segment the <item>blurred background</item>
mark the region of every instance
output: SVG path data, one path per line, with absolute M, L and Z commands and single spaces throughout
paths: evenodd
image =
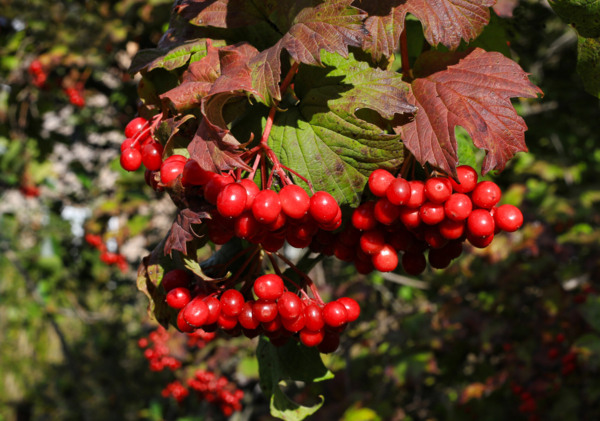
M 135 286 L 137 266 L 169 230 L 175 209 L 169 198 L 144 184 L 143 170 L 127 174 L 117 162 L 125 124 L 137 113 L 137 82 L 125 72 L 137 50 L 154 46 L 168 26 L 171 0 L 78 1 L 0 0 L 0 421 L 55 420 L 270 420 L 268 404 L 260 393 L 254 339 L 188 336 L 171 330 L 166 334 L 146 315 L 147 299 Z M 324 260 L 310 273 L 328 297 L 348 295 L 362 300 L 362 317 L 342 338 L 340 351 L 323 359 L 336 379 L 308 386 L 290 385 L 285 393 L 299 403 L 312 404 L 323 394 L 326 404 L 310 419 L 357 421 L 394 420 L 600 420 L 600 182 L 600 116 L 598 99 L 586 93 L 575 69 L 577 33 L 558 19 L 544 0 L 503 0 L 496 7 L 492 22 L 477 43 L 485 49 L 503 52 L 518 62 L 545 93 L 544 99 L 514 101 L 529 128 L 526 138 L 530 153 L 518 155 L 501 175 L 492 177 L 504 190 L 503 202 L 519 206 L 525 214 L 525 227 L 515 234 L 503 234 L 486 250 L 471 249 L 444 271 L 429 270 L 418 280 L 401 273 L 357 275 L 353 267 L 333 259 Z M 206 393 L 195 392 L 186 383 L 198 368 L 228 379 L 225 388 L 240 399 L 241 412 Z M 412 20 L 410 30 L 417 34 L 421 24 Z M 473 151 L 473 158 L 480 163 L 483 156 Z

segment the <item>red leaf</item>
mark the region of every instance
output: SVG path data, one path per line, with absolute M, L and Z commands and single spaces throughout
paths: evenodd
M 352 0 L 303 0 L 299 1 L 287 0 L 278 2 L 277 8 L 279 30 L 288 30 L 283 37 L 272 47 L 263 51 L 251 60 L 252 78 L 254 88 L 257 92 L 257 98 L 268 105 L 273 105 L 275 100 L 281 100 L 281 94 L 278 87 L 281 77 L 280 55 L 283 49 L 287 50 L 295 61 L 311 65 L 322 65 L 320 55 L 321 50 L 339 54 L 348 58 L 348 46 L 360 47 L 368 34 L 362 23 L 366 16 L 361 10 L 351 6 Z M 293 17 L 293 20 L 286 20 L 287 17 Z
M 237 0 L 183 0 L 180 5 L 175 7 L 175 11 L 192 24 L 200 26 L 211 26 L 223 28 L 237 28 L 251 25 L 259 23 L 265 20 L 265 16 L 269 16 L 270 12 L 269 8 L 265 5 L 261 5 L 259 1 Z
M 489 22 L 489 8 L 495 4 L 495 0 L 369 0 L 359 3 L 370 14 L 365 24 L 371 35 L 363 44 L 363 49 L 371 53 L 375 60 L 379 60 L 383 54 L 388 59 L 398 47 L 400 34 L 404 27 L 404 21 L 407 13 L 410 13 L 419 19 L 423 25 L 425 37 L 430 44 L 435 46 L 441 43 L 451 49 L 455 49 L 459 46 L 462 38 L 468 42 L 478 36 Z
M 173 250 L 179 251 L 186 255 L 187 255 L 187 242 L 198 236 L 193 230 L 192 224 L 201 224 L 203 219 L 209 219 L 210 215 L 206 212 L 189 209 L 184 209 L 179 211 L 173 224 L 165 243 L 164 252 L 165 255 L 171 255 Z
M 514 97 L 536 97 L 543 92 L 529 81 L 528 76 L 518 64 L 495 52 L 487 52 L 478 48 L 471 52 L 458 63 L 423 78 L 417 78 L 411 83 L 412 91 L 408 99 L 417 106 L 418 110 L 412 121 L 395 128 L 396 132 L 402 134 L 404 144 L 423 166 L 426 162 L 453 175 L 458 164 L 457 145 L 454 130 L 458 124 L 466 129 L 476 146 L 487 151 L 482 170 L 483 175 L 493 169 L 503 170 L 507 161 L 520 151 L 527 151 L 524 139 L 524 132 L 527 128 L 523 119 L 518 116 L 510 101 Z M 415 67 L 421 69 L 417 76 L 424 74 L 426 69 L 419 64 L 421 60 L 432 62 L 443 68 L 439 63 L 448 63 L 449 54 L 458 59 L 465 53 L 448 53 L 442 56 L 438 52 L 430 51 L 422 55 Z M 437 54 L 442 60 L 435 60 Z

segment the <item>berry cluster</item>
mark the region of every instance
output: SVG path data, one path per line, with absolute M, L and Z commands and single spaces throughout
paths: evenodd
M 34 185 L 22 185 L 18 187 L 21 194 L 27 197 L 39 197 L 40 193 L 40 188 Z
M 122 272 L 126 272 L 129 266 L 125 258 L 122 254 L 116 253 L 108 252 L 106 246 L 102 240 L 101 236 L 92 234 L 86 234 L 85 237 L 86 242 L 100 251 L 100 260 L 104 263 L 108 265 L 116 265 Z
M 45 84 L 47 80 L 48 75 L 45 71 L 40 61 L 38 60 L 33 60 L 28 68 L 28 72 L 32 75 L 33 79 L 32 83 L 38 88 L 42 88 Z
M 164 398 L 168 398 L 170 395 L 174 398 L 180 403 L 189 395 L 189 391 L 182 385 L 180 381 L 177 380 L 171 383 L 170 383 L 162 390 L 161 394 Z
M 354 263 L 359 273 L 368 273 L 374 269 L 384 272 L 393 271 L 399 265 L 398 252 L 403 252 L 401 264 L 406 272 L 414 276 L 422 273 L 426 267 L 425 251 L 429 249 L 428 262 L 434 268 L 443 269 L 462 253 L 462 243 L 466 240 L 476 248 L 486 248 L 500 231 L 514 232 L 523 224 L 523 217 L 520 211 L 512 205 L 497 206 L 501 197 L 501 191 L 495 183 L 487 181 L 478 182 L 476 170 L 469 166 L 459 166 L 457 170 L 459 183 L 448 177 L 431 177 L 424 183 L 395 177 L 386 170 L 376 170 L 369 177 L 369 189 L 379 199 L 369 201 L 359 206 L 352 214 L 352 226 L 347 226 L 336 240 L 319 237 L 322 252 L 328 253 L 326 246 L 333 245 L 333 253 L 340 259 Z
M 211 404 L 218 405 L 224 416 L 231 416 L 236 411 L 240 411 L 242 408 L 240 401 L 244 396 L 244 392 L 237 388 L 235 384 L 228 381 L 225 377 L 216 375 L 213 372 L 205 370 L 197 370 L 194 378 L 187 379 L 187 383 L 190 388 L 198 392 L 198 397 L 205 400 Z
M 178 370 L 181 366 L 181 362 L 175 358 L 171 356 L 169 348 L 166 344 L 170 337 L 170 335 L 164 328 L 160 327 L 158 329 L 150 333 L 149 338 L 141 338 L 138 342 L 138 346 L 143 349 L 145 348 L 144 355 L 149 362 L 149 369 L 156 372 L 163 371 L 165 367 L 173 371 Z M 151 341 L 152 347 L 148 347 Z
M 266 335 L 275 346 L 284 346 L 291 336 L 295 336 L 305 345 L 311 347 L 317 346 L 321 353 L 332 353 L 339 347 L 339 334 L 345 330 L 349 322 L 355 321 L 359 317 L 360 307 L 355 300 L 345 297 L 327 304 L 306 297 L 302 299 L 297 295 L 286 290 L 282 278 L 274 274 L 262 275 L 254 281 L 253 291 L 258 299 L 246 301 L 242 293 L 235 289 L 225 289 L 217 299 L 216 293 L 208 295 L 196 287 L 194 298 L 190 290 L 191 280 L 186 271 L 178 269 L 169 272 L 163 277 L 162 286 L 167 293 L 166 302 L 172 308 L 178 310 L 177 325 L 180 331 L 190 333 L 200 328 L 206 332 L 213 332 L 220 328 L 226 333 L 234 337 L 243 334 L 250 339 L 262 334 Z
M 140 168 L 142 162 L 149 171 L 158 171 L 161 167 L 162 163 L 163 146 L 152 138 L 150 131 L 150 126 L 148 121 L 140 116 L 130 121 L 125 128 L 125 134 L 126 138 L 121 145 L 121 156 L 120 161 L 122 168 L 128 171 L 135 171 Z
M 69 98 L 70 103 L 76 106 L 81 108 L 85 106 L 85 100 L 83 96 L 83 88 L 82 84 L 77 84 L 77 87 L 72 87 L 62 88 Z
M 202 350 L 209 343 L 213 341 L 216 337 L 216 332 L 206 332 L 201 329 L 195 331 L 187 334 L 188 338 L 187 345 L 189 349 L 196 347 Z

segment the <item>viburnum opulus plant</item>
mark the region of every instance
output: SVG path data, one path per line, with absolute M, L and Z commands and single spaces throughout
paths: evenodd
M 494 182 L 482 180 L 470 165 L 461 165 L 454 127 L 463 126 L 477 148 L 487 151 L 481 168 L 482 176 L 493 170 L 502 171 L 515 153 L 527 150 L 524 139 L 525 124 L 510 103 L 513 97 L 535 98 L 541 92 L 517 64 L 501 54 L 473 47 L 444 53 L 433 47 L 443 45 L 452 50 L 477 37 L 486 25 L 493 0 L 323 1 L 176 0 L 169 28 L 155 49 L 139 51 L 129 71 L 141 74 L 139 115 L 126 128 L 121 157 L 122 167 L 131 172 L 145 165 L 147 183 L 158 191 L 166 191 L 179 209 L 169 234 L 139 268 L 138 287 L 150 297 L 150 309 L 159 322 L 184 332 L 221 330 L 232 336 L 261 337 L 257 351 L 263 392 L 270 398 L 272 415 L 287 419 L 302 419 L 320 407 L 302 407 L 288 400 L 279 387 L 280 380 L 316 381 L 331 377 L 316 352 L 329 353 L 338 349 L 340 334 L 360 315 L 360 305 L 348 296 L 325 304 L 307 272 L 326 255 L 354 263 L 358 272 L 403 270 L 417 276 L 429 266 L 442 269 L 462 253 L 464 240 L 476 247 L 486 247 L 500 231 L 516 231 L 524 220 L 519 210 L 511 205 L 499 206 L 501 191 Z M 411 51 L 405 25 L 408 14 L 421 21 L 424 38 L 432 47 Z M 198 262 L 196 251 L 210 241 L 220 246 L 209 260 Z M 285 243 L 307 251 L 296 264 L 280 251 Z M 391 71 L 397 54 L 401 72 Z

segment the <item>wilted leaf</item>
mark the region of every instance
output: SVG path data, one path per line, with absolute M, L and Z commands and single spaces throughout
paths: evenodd
M 503 170 L 507 161 L 520 151 L 528 151 L 523 137 L 526 127 L 524 120 L 518 116 L 510 101 L 512 97 L 535 97 L 543 92 L 530 82 L 527 74 L 514 62 L 495 52 L 488 53 L 481 49 L 476 49 L 470 53 L 440 53 L 433 51 L 422 54 L 423 60 L 435 64 L 435 72 L 431 73 L 428 66 L 415 65 L 416 78 L 412 83 L 412 91 L 408 98 L 419 108 L 412 121 L 395 128 L 401 134 L 405 145 L 423 166 L 426 162 L 453 175 L 458 161 L 456 140 L 454 130 L 455 126 L 461 126 L 468 132 L 476 146 L 487 151 L 482 167 L 482 175 L 493 169 Z M 450 63 L 452 54 L 458 59 L 462 58 L 458 64 L 449 66 L 444 70 L 440 70 Z

